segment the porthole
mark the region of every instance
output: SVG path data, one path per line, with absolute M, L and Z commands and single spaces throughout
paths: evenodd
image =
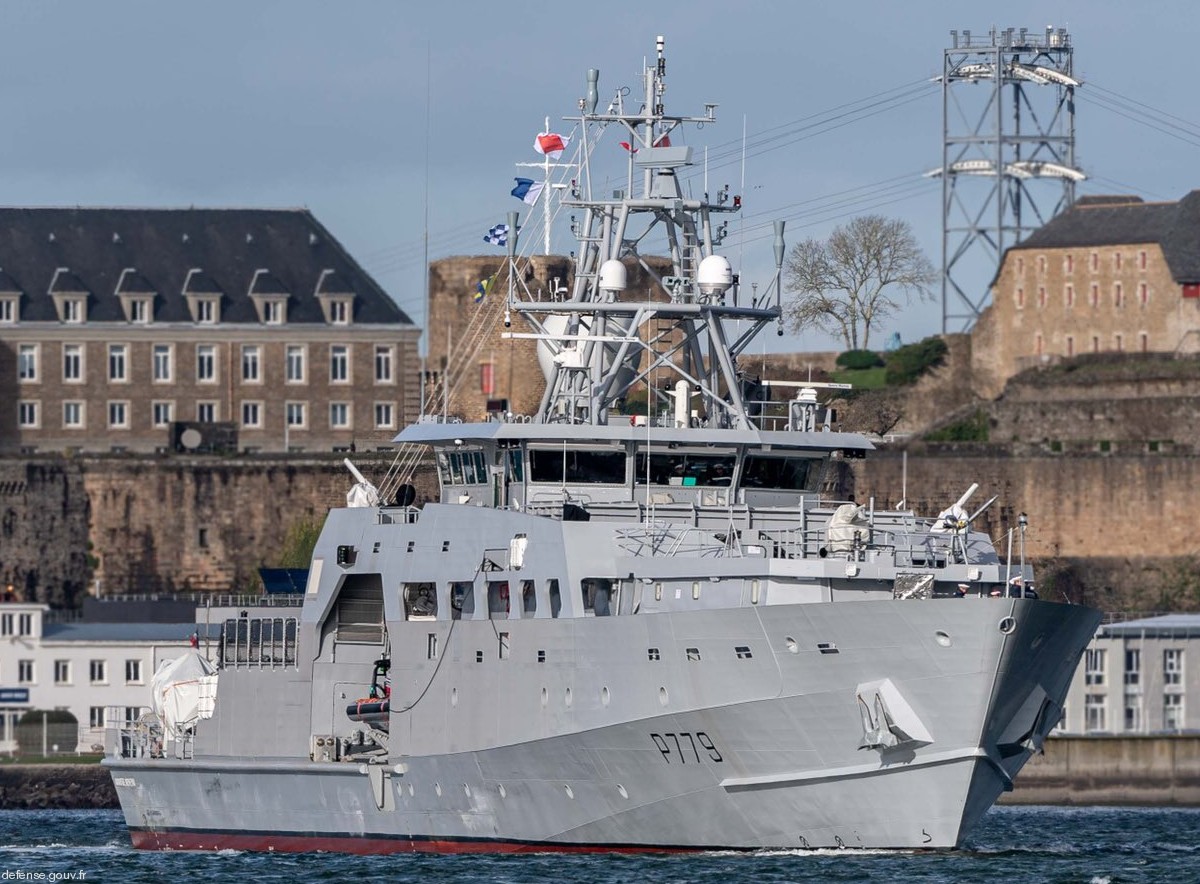
M 788 636 L 785 641 L 787 649 L 791 654 L 798 654 L 799 649 L 798 644 L 793 637 Z
M 664 687 L 660 687 L 659 692 L 659 699 L 660 705 L 665 706 L 669 703 L 668 690 Z
M 1004 617 L 999 623 L 998 628 L 1001 633 L 1007 635 L 1011 634 L 1016 630 L 1017 623 L 1014 617 Z
M 953 644 L 950 635 L 946 632 L 942 630 L 937 630 L 935 633 L 935 639 L 938 645 L 942 647 L 949 647 Z
M 624 786 L 620 784 L 617 784 L 617 789 L 622 798 L 628 799 L 628 793 Z
M 601 690 L 601 701 L 604 706 L 608 706 L 610 702 L 610 693 L 608 688 L 605 685 Z

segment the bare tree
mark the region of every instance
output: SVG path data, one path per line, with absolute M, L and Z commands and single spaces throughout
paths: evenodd
M 908 223 L 901 220 L 890 220 L 878 215 L 865 215 L 835 229 L 826 241 L 811 239 L 796 244 L 787 257 L 785 270 L 788 287 L 796 296 L 785 308 L 789 324 L 795 332 L 814 327 L 831 334 L 840 334 L 847 349 L 868 348 L 871 328 L 915 296 L 924 299 L 931 295 L 929 288 L 936 278 L 934 268 L 918 245 Z

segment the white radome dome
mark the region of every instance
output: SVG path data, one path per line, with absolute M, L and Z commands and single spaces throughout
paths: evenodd
M 700 292 L 705 295 L 719 295 L 728 290 L 733 284 L 733 274 L 731 265 L 725 257 L 718 255 L 710 255 L 702 260 L 697 271 L 697 281 Z

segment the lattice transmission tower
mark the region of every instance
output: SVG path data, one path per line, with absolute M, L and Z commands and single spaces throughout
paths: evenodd
M 1082 85 L 1073 74 L 1073 47 L 1067 29 L 1048 27 L 1042 32 L 1011 28 L 999 30 L 993 27 L 984 38 L 967 31 L 951 30 L 951 46 L 945 50 L 942 76 L 943 124 L 943 165 L 929 174 L 941 176 L 943 227 L 942 258 L 943 333 L 969 329 L 988 302 L 990 285 L 1004 251 L 1073 203 L 1076 183 L 1084 179 L 1075 162 L 1075 89 Z

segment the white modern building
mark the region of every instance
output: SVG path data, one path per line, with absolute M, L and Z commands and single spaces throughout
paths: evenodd
M 150 681 L 160 662 L 175 658 L 189 650 L 195 633 L 200 650 L 215 659 L 219 627 L 193 623 L 49 623 L 46 604 L 12 602 L 0 604 L 0 752 L 16 751 L 16 724 L 28 709 L 71 711 L 79 723 L 78 746 L 58 746 L 58 752 L 88 751 L 104 744 L 104 727 L 135 721 L 150 705 Z
M 1200 731 L 1200 681 L 1187 667 L 1190 658 L 1194 670 L 1200 660 L 1200 614 L 1173 614 L 1103 625 L 1089 645 L 1074 676 L 1057 733 L 1082 734 L 1170 734 Z

